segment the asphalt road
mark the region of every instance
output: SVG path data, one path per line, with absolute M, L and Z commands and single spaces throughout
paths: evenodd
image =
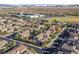
M 16 43 L 17 45 L 22 44 L 30 47 L 35 49 L 38 53 L 42 54 L 43 52 L 42 47 L 36 46 L 31 44 L 25 43 L 17 40 L 13 40 L 17 42 Z M 0 38 L 1 38 L 7 41 L 12 41 L 13 39 L 5 37 L 0 36 Z

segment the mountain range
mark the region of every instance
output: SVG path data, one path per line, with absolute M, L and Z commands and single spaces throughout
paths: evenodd
M 79 5 L 78 4 L 70 5 L 60 5 L 48 4 L 17 4 L 19 5 L 15 4 L 17 5 L 9 4 L 0 4 L 0 7 L 17 7 L 21 6 L 22 7 L 33 6 L 37 6 L 41 7 L 39 6 L 48 7 L 79 7 Z

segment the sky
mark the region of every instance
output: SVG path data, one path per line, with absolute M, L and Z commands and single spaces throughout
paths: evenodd
M 0 4 L 79 4 L 79 0 L 0 0 Z

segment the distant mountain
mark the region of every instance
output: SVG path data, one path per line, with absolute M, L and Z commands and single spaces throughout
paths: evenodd
M 17 7 L 14 5 L 4 4 L 0 4 L 0 7 Z
M 78 4 L 66 5 L 62 5 L 56 4 L 58 5 L 54 4 L 30 4 L 26 5 L 28 4 L 24 4 L 19 6 L 26 7 L 36 6 L 41 7 L 79 7 L 79 5 Z
M 56 4 L 58 5 L 54 4 L 14 4 L 16 5 L 9 4 L 0 4 L 0 7 L 30 7 L 34 6 L 41 7 L 79 7 L 79 5 L 78 4 L 68 5 L 62 5 Z

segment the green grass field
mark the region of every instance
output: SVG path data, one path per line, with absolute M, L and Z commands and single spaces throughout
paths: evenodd
M 50 21 L 54 21 L 55 20 L 59 21 L 68 22 L 72 23 L 75 22 L 79 23 L 79 16 L 68 16 L 64 17 L 53 17 L 48 20 Z

